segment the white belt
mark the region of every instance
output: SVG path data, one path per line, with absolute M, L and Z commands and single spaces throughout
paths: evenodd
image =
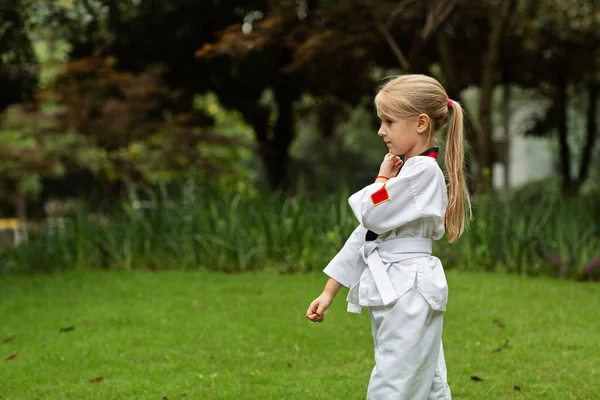
M 347 311 L 353 313 L 360 313 L 363 306 L 389 305 L 397 300 L 398 296 L 384 265 L 408 260 L 414 258 L 428 256 L 432 254 L 432 240 L 427 238 L 399 238 L 380 242 L 375 241 L 366 243 L 359 251 L 359 257 L 354 269 L 348 300 L 348 306 Z M 360 283 L 369 284 L 369 277 L 365 275 L 367 271 L 367 267 L 381 300 L 373 302 L 361 297 Z

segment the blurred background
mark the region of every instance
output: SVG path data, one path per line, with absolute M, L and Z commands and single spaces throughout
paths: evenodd
M 463 103 L 467 113 L 468 167 L 475 217 L 469 232 L 456 244 L 439 243 L 436 250 L 448 268 L 504 271 L 595 280 L 600 277 L 600 149 L 598 131 L 600 64 L 600 4 L 594 0 L 285 0 L 273 1 L 195 0 L 0 0 L 0 274 L 88 267 L 112 268 L 205 269 L 232 272 L 267 268 L 288 273 L 323 269 L 356 225 L 346 202 L 349 193 L 371 182 L 387 149 L 378 136 L 373 97 L 386 77 L 403 73 L 423 73 L 439 78 L 452 98 Z

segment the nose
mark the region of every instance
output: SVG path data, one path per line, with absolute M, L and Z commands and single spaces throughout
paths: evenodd
M 385 134 L 383 128 L 383 124 L 381 124 L 379 129 L 378 131 L 378 135 L 382 137 L 386 135 Z

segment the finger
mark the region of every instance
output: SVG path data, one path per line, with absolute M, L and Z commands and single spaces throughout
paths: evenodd
M 324 314 L 323 313 L 325 309 L 325 308 L 322 304 L 320 305 L 319 306 L 316 311 L 316 314 L 320 316 Z

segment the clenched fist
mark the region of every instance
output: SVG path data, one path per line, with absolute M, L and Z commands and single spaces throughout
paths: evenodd
M 324 312 L 331 304 L 333 300 L 333 296 L 326 293 L 323 293 L 311 303 L 307 311 L 306 316 L 310 321 L 316 322 L 322 322 L 324 318 Z

